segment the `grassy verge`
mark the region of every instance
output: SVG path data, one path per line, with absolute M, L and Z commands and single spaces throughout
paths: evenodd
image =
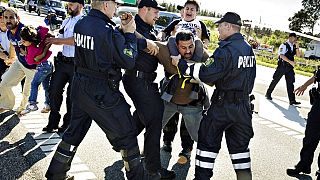
M 261 59 L 257 58 L 256 61 L 258 65 L 260 65 L 272 68 L 276 68 L 277 66 L 277 65 L 262 61 Z M 302 70 L 295 70 L 297 69 L 294 70 L 296 74 L 298 74 L 310 77 L 313 76 L 313 73 L 301 71 Z

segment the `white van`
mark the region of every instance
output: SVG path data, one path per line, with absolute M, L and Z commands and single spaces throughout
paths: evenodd
M 310 59 L 320 59 L 320 41 L 312 40 L 307 46 L 307 50 L 305 52 L 304 57 Z

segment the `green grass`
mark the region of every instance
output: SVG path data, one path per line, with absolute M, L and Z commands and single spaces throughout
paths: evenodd
M 260 65 L 272 68 L 276 68 L 278 66 L 276 65 L 271 63 L 265 62 L 264 63 L 261 59 L 257 58 L 256 61 L 258 65 Z M 295 69 L 296 70 L 294 70 L 296 74 L 298 74 L 310 77 L 313 76 L 313 73 L 303 71 Z

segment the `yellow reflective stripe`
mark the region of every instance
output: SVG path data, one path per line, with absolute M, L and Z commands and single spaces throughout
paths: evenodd
M 182 83 L 181 88 L 184 89 L 186 81 L 190 79 L 191 78 L 185 78 Z
M 180 78 L 181 78 L 181 74 L 179 70 L 178 66 L 176 66 L 179 77 Z

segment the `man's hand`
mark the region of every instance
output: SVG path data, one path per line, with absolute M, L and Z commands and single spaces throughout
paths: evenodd
M 45 43 L 50 45 L 58 43 L 55 41 L 57 41 L 56 38 L 51 37 L 53 38 L 49 37 L 45 39 Z
M 3 52 L 0 52 L 0 59 L 6 60 L 5 59 L 9 57 Z
M 121 29 L 122 29 L 124 33 L 134 33 L 134 32 L 136 29 L 136 25 L 133 17 L 131 13 L 126 13 L 121 16 Z
M 159 48 L 152 40 L 146 39 L 148 52 L 149 54 L 154 56 L 158 54 L 159 52 Z
M 20 54 L 24 56 L 27 54 L 26 50 L 22 48 L 20 48 Z
M 170 56 L 172 59 L 172 65 L 177 66 L 178 66 L 179 60 L 181 59 L 181 55 L 180 54 L 177 56 Z
M 196 28 L 196 34 L 199 39 L 201 39 L 202 31 L 200 28 Z
M 294 90 L 294 93 L 299 96 L 304 94 L 304 92 L 307 88 L 307 86 L 303 85 Z

